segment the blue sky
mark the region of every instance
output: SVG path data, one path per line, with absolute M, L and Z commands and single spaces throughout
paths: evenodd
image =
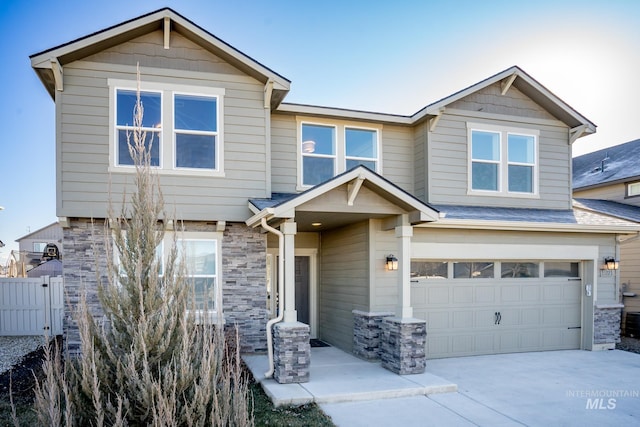
M 0 238 L 7 246 L 0 249 L 1 264 L 12 249 L 17 249 L 16 239 L 55 221 L 55 105 L 31 68 L 28 56 L 166 6 L 170 7 L 238 49 L 291 80 L 292 89 L 285 101 L 410 115 L 430 103 L 516 64 L 597 125 L 598 133 L 582 139 L 573 146 L 577 155 L 640 138 L 640 1 L 630 0 L 442 1 L 347 1 L 297 1 L 279 0 L 265 1 L 169 0 L 161 2 L 147 0 L 103 2 L 52 0 L 0 0 L 0 41 L 4 59 L 0 69 L 3 85 L 0 119 L 4 132 L 0 147 L 0 172 L 3 180 L 0 195 Z

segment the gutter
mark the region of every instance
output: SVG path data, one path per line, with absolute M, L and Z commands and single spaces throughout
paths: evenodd
M 272 326 L 277 323 L 282 321 L 284 316 L 284 237 L 283 233 L 267 224 L 265 217 L 261 217 L 261 226 L 266 230 L 277 235 L 279 240 L 278 292 L 279 296 L 278 307 L 278 316 L 275 318 L 268 321 L 266 328 L 267 338 L 268 356 L 269 370 L 264 374 L 266 378 L 272 378 L 274 371 Z

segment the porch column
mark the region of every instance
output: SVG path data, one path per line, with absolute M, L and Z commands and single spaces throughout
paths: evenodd
M 413 227 L 409 225 L 404 225 L 395 227 L 395 232 L 397 240 L 398 248 L 398 305 L 396 309 L 396 316 L 400 318 L 413 318 L 413 308 L 411 307 L 410 282 L 411 244 L 411 239 L 413 235 Z
M 297 223 L 288 221 L 282 224 L 280 228 L 284 235 L 284 301 L 285 305 L 284 312 L 284 322 L 289 323 L 297 322 L 297 312 L 295 308 L 295 237 L 297 230 Z

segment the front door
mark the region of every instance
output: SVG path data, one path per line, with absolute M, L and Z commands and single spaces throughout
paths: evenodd
M 295 256 L 295 308 L 297 312 L 297 321 L 310 325 L 310 256 Z

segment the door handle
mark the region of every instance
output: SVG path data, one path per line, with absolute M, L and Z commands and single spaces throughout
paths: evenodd
M 501 312 L 498 312 L 498 325 L 500 325 L 501 321 Z
M 494 325 L 499 325 L 501 321 L 501 313 L 499 312 L 495 312 L 494 315 Z

